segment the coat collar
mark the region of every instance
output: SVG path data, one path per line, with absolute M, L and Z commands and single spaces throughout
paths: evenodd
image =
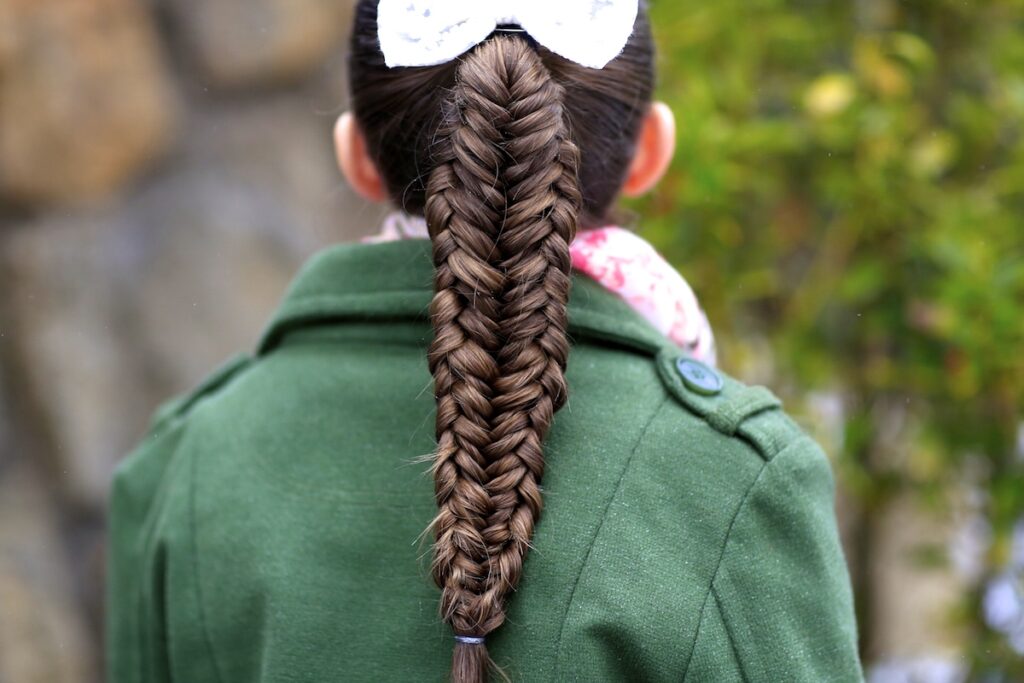
M 291 285 L 282 304 L 273 317 L 259 344 L 258 353 L 262 355 L 274 349 L 289 332 L 303 327 L 347 320 L 390 320 L 429 321 L 428 310 L 432 298 L 433 268 L 429 242 L 421 240 L 407 240 L 380 244 L 347 244 L 331 247 L 314 256 L 304 267 Z M 574 274 L 572 294 L 569 305 L 569 331 L 574 340 L 588 338 L 618 345 L 646 354 L 654 354 L 673 345 L 627 304 L 588 278 Z

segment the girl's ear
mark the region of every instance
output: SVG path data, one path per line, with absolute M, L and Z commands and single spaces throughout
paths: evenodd
M 676 127 L 674 114 L 668 106 L 661 102 L 656 102 L 651 105 L 644 121 L 639 138 L 635 155 L 623 187 L 623 194 L 628 197 L 637 197 L 650 191 L 664 176 L 674 155 L 676 142 Z
M 339 117 L 334 130 L 335 150 L 340 169 L 351 186 L 359 195 L 372 202 L 387 202 L 388 195 L 382 178 L 369 154 L 365 140 L 351 112 L 346 112 Z

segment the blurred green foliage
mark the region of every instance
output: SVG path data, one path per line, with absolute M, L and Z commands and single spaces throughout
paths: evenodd
M 638 205 L 645 233 L 695 284 L 719 335 L 724 368 L 738 374 L 769 363 L 774 384 L 785 393 L 788 383 L 804 395 L 817 390 L 840 395 L 847 412 L 836 465 L 841 488 L 857 508 L 861 533 L 869 534 L 872 517 L 894 493 L 912 491 L 942 506 L 970 468 L 989 495 L 983 503 L 996 537 L 987 557 L 992 572 L 1005 563 L 1009 528 L 1024 511 L 1024 465 L 1017 440 L 1024 407 L 1024 0 L 716 0 L 653 0 L 651 13 L 660 48 L 661 96 L 677 113 L 679 147 L 673 170 L 656 195 Z M 1024 680 L 1020 658 L 984 626 L 976 594 L 962 614 L 975 674 L 1002 671 L 1013 680 Z M 885 425 L 896 414 L 912 438 L 896 447 Z M 871 552 L 855 539 L 855 551 Z

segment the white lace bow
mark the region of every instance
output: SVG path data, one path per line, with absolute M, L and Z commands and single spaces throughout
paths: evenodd
M 431 66 L 451 61 L 483 41 L 500 25 L 518 25 L 540 44 L 563 57 L 586 67 L 602 69 L 623 51 L 632 33 L 638 10 L 638 0 L 380 0 L 378 10 L 379 41 L 388 67 Z

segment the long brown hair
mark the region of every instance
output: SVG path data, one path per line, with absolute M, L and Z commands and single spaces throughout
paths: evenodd
M 499 31 L 456 61 L 433 67 L 387 69 L 377 39 L 377 0 L 360 0 L 353 29 L 350 75 L 356 119 L 396 206 L 426 217 L 433 246 L 435 295 L 430 311 L 435 334 L 428 356 L 435 382 L 437 447 L 433 468 L 438 512 L 431 525 L 434 536 L 433 578 L 441 590 L 441 615 L 456 633 L 452 673 L 454 683 L 485 682 L 491 660 L 481 639 L 503 624 L 508 596 L 519 584 L 527 551 L 542 508 L 543 443 L 555 414 L 567 400 L 565 370 L 569 349 L 566 308 L 570 287 L 570 244 L 579 225 L 588 226 L 604 220 L 624 181 L 653 89 L 653 47 L 643 7 L 624 53 L 602 70 L 589 69 L 560 58 L 520 33 Z

